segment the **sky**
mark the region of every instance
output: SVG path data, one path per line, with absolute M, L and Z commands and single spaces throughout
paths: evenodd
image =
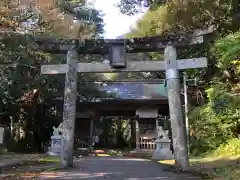
M 113 5 L 119 2 L 119 0 L 96 0 L 94 1 L 96 2 L 92 1 L 94 4 L 94 8 L 102 11 L 105 15 L 103 19 L 104 19 L 105 27 L 104 26 L 105 32 L 104 37 L 107 38 L 115 38 L 129 32 L 131 26 L 135 24 L 135 23 L 142 15 L 143 14 L 138 14 L 134 16 L 128 16 L 121 14 L 118 8 Z

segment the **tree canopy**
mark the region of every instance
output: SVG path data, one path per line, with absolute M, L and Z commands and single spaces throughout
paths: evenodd
M 131 31 L 125 35 L 127 38 L 138 37 L 175 34 L 187 32 L 191 32 L 197 29 L 201 29 L 213 27 L 214 31 L 211 35 L 206 36 L 204 43 L 195 47 L 186 47 L 186 49 L 178 53 L 178 58 L 207 57 L 208 61 L 208 68 L 200 70 L 189 70 L 185 72 L 189 79 L 197 78 L 198 85 L 191 88 L 203 100 L 196 102 L 191 101 L 192 95 L 189 94 L 191 104 L 189 118 L 190 116 L 191 138 L 191 149 L 193 153 L 199 153 L 215 149 L 232 138 L 238 137 L 240 132 L 240 115 L 238 110 L 240 101 L 239 96 L 239 62 L 240 64 L 239 55 L 239 25 L 238 21 L 240 14 L 240 2 L 237 0 L 204 0 L 200 1 L 194 0 L 187 0 L 181 1 L 177 0 L 159 1 L 151 1 L 137 0 L 135 1 L 121 0 L 119 7 L 122 13 L 132 15 L 140 11 L 143 6 L 149 7 L 141 19 L 137 22 L 135 27 L 131 29 Z
M 0 95 L 0 123 L 5 125 L 9 134 L 10 138 L 7 143 L 9 150 L 14 149 L 21 151 L 25 151 L 42 150 L 44 143 L 49 140 L 52 130 L 53 125 L 58 125 L 61 121 L 61 110 L 54 100 L 63 97 L 64 83 L 64 76 L 60 75 L 52 76 L 48 76 L 40 75 L 40 68 L 42 64 L 55 63 L 65 63 L 66 59 L 66 55 L 56 54 L 50 54 L 34 49 L 36 45 L 28 35 L 35 35 L 52 36 L 66 38 L 101 38 L 103 31 L 103 21 L 101 12 L 92 8 L 84 1 L 77 1 L 73 0 L 65 1 L 51 1 L 41 0 L 36 2 L 25 0 L 16 1 L 12 0 L 7 1 L 1 0 L 0 5 L 0 62 L 1 66 Z M 101 94 L 92 81 L 101 78 L 101 76 L 89 74 L 82 74 L 78 76 L 78 100 L 91 100 L 97 97 L 101 96 Z M 86 58 L 90 61 L 95 57 Z
M 212 1 L 206 0 L 201 1 L 193 0 L 181 1 L 171 0 L 160 5 L 154 3 L 152 4 L 156 5 L 154 9 L 149 9 L 145 14 L 141 20 L 137 23 L 137 28 L 133 29 L 134 35 L 141 36 L 159 34 L 169 33 L 186 32 L 191 31 L 197 29 L 202 29 L 207 27 L 214 26 L 218 31 L 222 32 L 227 30 L 232 31 L 239 29 L 239 24 L 238 26 L 237 20 L 239 16 L 239 2 L 235 0 Z M 125 5 L 126 2 L 123 0 L 119 6 L 127 11 L 128 9 Z M 130 8 L 131 9 L 136 9 L 137 3 L 131 3 L 135 5 Z M 122 13 L 127 13 L 126 11 Z
M 102 13 L 88 5 L 86 0 L 69 0 L 65 1 L 41 0 L 36 2 L 25 0 L 0 0 L 0 63 L 1 67 L 0 88 L 0 123 L 6 125 L 12 141 L 7 144 L 13 149 L 20 143 L 23 150 L 42 149 L 42 145 L 48 140 L 52 130 L 52 126 L 59 124 L 61 117 L 60 111 L 53 100 L 63 97 L 64 81 L 64 76 L 46 76 L 40 75 L 40 65 L 45 64 L 64 63 L 67 58 L 62 54 L 50 54 L 40 51 L 33 50 L 35 44 L 27 35 L 49 35 L 57 37 L 82 39 L 89 38 L 102 38 L 103 30 L 103 17 Z M 176 34 L 182 32 L 190 32 L 199 29 L 214 27 L 214 32 L 205 38 L 205 43 L 198 46 L 190 46 L 178 53 L 178 58 L 207 57 L 209 63 L 208 68 L 199 70 L 189 70 L 185 72 L 189 79 L 197 77 L 197 86 L 191 88 L 194 94 L 199 97 L 201 101 L 191 101 L 192 95 L 188 95 L 191 103 L 189 116 L 190 120 L 191 148 L 192 152 L 200 153 L 216 149 L 223 144 L 240 136 L 240 99 L 239 95 L 240 89 L 240 62 L 239 57 L 240 37 L 238 20 L 240 16 L 240 0 L 162 0 L 158 1 L 148 0 L 121 0 L 118 6 L 123 14 L 133 15 L 145 8 L 149 9 L 125 37 L 135 37 Z M 93 81 L 102 76 L 90 74 L 78 74 L 78 99 L 90 101 L 105 95 L 99 92 L 95 87 Z M 146 79 L 165 78 L 164 73 L 121 73 L 117 78 L 133 78 L 137 79 L 142 78 Z M 161 53 L 139 54 L 145 56 L 152 60 L 157 60 L 162 57 Z M 100 60 L 99 56 L 81 56 L 84 61 Z M 42 138 L 42 132 L 47 135 Z

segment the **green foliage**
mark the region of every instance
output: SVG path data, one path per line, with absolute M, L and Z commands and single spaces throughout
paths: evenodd
M 240 12 L 239 5 L 239 1 L 235 0 L 211 1 L 207 0 L 199 1 L 195 0 L 179 1 L 171 0 L 149 9 L 137 23 L 135 28 L 125 36 L 129 38 L 136 37 L 172 34 L 180 32 L 190 32 L 197 29 L 213 26 L 216 30 L 210 40 L 203 44 L 197 47 L 189 47 L 178 54 L 179 58 L 202 57 L 207 57 L 209 64 L 208 68 L 201 70 L 190 70 L 186 72 L 189 78 L 198 78 L 199 81 L 202 81 L 200 87 L 206 103 L 198 107 L 193 106 L 189 115 L 191 128 L 191 149 L 193 154 L 197 154 L 209 151 L 214 150 L 232 138 L 238 137 L 240 130 L 240 96 L 239 98 L 240 88 L 239 78 L 240 72 L 240 63 L 239 59 L 240 55 L 240 35 L 238 31 L 240 27 L 238 21 Z M 133 13 L 141 7 L 143 1 L 132 1 L 132 3 L 122 0 L 120 9 L 125 7 L 124 13 Z M 153 5 L 155 1 L 148 1 L 147 7 Z
M 197 149 L 199 153 L 204 152 L 215 149 L 228 140 L 232 138 L 237 137 L 236 127 L 240 122 L 240 115 L 238 111 L 240 103 L 239 98 L 234 98 L 229 95 L 218 87 L 217 87 L 207 89 L 208 100 L 209 100 L 207 104 L 201 107 L 196 108 L 191 112 L 189 116 L 190 118 L 191 128 L 193 132 L 192 139 L 192 151 Z
M 240 32 L 235 32 L 237 33 L 232 33 L 218 40 L 215 44 L 215 49 L 216 53 L 219 57 L 219 67 L 222 68 L 227 69 L 232 68 L 235 72 L 236 73 L 240 74 L 240 62 L 239 58 L 240 52 Z
M 0 34 L 0 63 L 7 62 L 11 65 L 0 69 L 1 76 L 0 79 L 0 123 L 5 125 L 8 136 L 6 144 L 10 150 L 19 152 L 40 151 L 44 149 L 43 145 L 47 144 L 52 133 L 52 127 L 58 125 L 61 121 L 61 112 L 62 104 L 56 101 L 55 98 L 63 97 L 64 83 L 64 76 L 59 75 L 53 76 L 45 76 L 40 74 L 40 65 L 45 64 L 52 63 L 56 64 L 65 63 L 66 55 L 56 55 L 34 50 L 33 48 L 35 45 L 31 39 L 23 35 L 19 35 L 19 31 L 24 31 L 26 27 L 26 22 L 33 22 L 31 28 L 27 26 L 29 34 L 39 34 L 39 30 L 44 35 L 54 34 L 63 37 L 74 34 L 78 36 L 95 38 L 101 36 L 103 29 L 103 20 L 100 12 L 94 9 L 87 8 L 85 2 L 67 1 L 72 5 L 66 7 L 56 6 L 50 2 L 46 5 L 52 8 L 45 10 L 46 4 L 41 1 L 39 5 L 40 11 L 36 12 L 33 8 L 26 6 L 24 13 L 18 13 L 18 7 L 14 8 L 16 11 L 14 18 L 12 13 L 13 9 L 9 7 L 4 7 L 3 11 L 1 11 L 4 6 L 0 6 Z M 93 83 L 87 83 L 87 81 L 93 81 L 99 78 L 95 75 L 90 74 L 84 75 L 81 74 L 78 79 L 79 81 L 78 85 L 79 99 L 84 100 L 91 100 L 102 95 Z M 83 27 L 76 27 L 77 29 L 72 29 L 68 23 L 58 21 L 60 18 L 53 17 L 52 14 L 58 15 L 63 11 L 65 11 L 64 15 L 68 22 L 72 21 L 71 17 L 77 13 L 76 19 L 87 21 Z M 75 2 L 78 6 L 85 10 L 82 14 L 77 11 L 71 11 Z M 24 22 L 21 21 L 22 18 L 26 18 Z M 93 29 L 89 27 L 95 25 Z M 87 58 L 92 60 L 93 58 Z
M 230 156 L 228 157 L 235 156 L 239 156 L 240 154 L 240 139 L 238 138 L 232 138 L 234 139 L 229 139 L 226 143 L 222 144 L 214 151 L 214 155 L 219 156 L 226 156 L 224 157 Z
M 160 0 L 156 1 L 150 0 L 120 0 L 120 4 L 119 2 L 117 5 L 120 9 L 120 11 L 124 14 L 130 15 L 134 15 L 135 13 L 142 12 L 140 11 L 144 8 L 150 8 L 152 10 L 156 8 L 160 5 L 164 4 L 167 1 L 165 0 Z
M 224 33 L 230 30 L 234 31 L 238 30 L 239 26 L 233 19 L 237 18 L 239 14 L 231 12 L 236 8 L 233 4 L 235 0 L 225 0 L 220 2 L 217 0 L 212 1 L 206 0 L 201 1 L 195 0 L 179 1 L 171 0 L 161 5 L 157 5 L 156 8 L 148 10 L 143 17 L 137 24 L 137 27 L 133 29 L 132 33 L 137 36 L 152 35 L 159 35 L 164 33 L 168 33 L 173 34 L 177 32 L 188 32 L 197 29 L 213 26 L 220 32 Z M 137 5 L 137 3 L 134 4 Z
M 216 168 L 214 173 L 215 177 L 219 178 L 223 178 L 225 180 L 238 180 L 240 176 L 240 172 L 239 167 L 238 165 L 228 165 L 228 166 L 220 168 Z
M 196 139 L 198 141 L 193 142 L 192 146 L 193 150 L 198 148 L 202 151 L 206 151 L 213 150 L 219 147 L 217 152 L 224 151 L 228 148 L 235 148 L 234 143 L 238 144 L 233 140 L 227 143 L 228 139 L 237 138 L 240 132 L 239 128 L 240 122 L 240 115 L 239 111 L 240 107 L 239 84 L 239 62 L 238 58 L 240 54 L 239 53 L 238 49 L 240 46 L 239 36 L 239 32 L 236 32 L 218 40 L 213 48 L 215 53 L 218 58 L 218 65 L 220 69 L 220 73 L 214 75 L 220 76 L 217 78 L 212 78 L 212 86 L 206 89 L 208 103 L 201 107 L 196 108 L 190 113 L 191 125 L 195 133 L 193 139 Z
M 102 117 L 101 119 L 100 128 L 102 131 L 101 137 L 104 139 L 104 142 L 100 142 L 100 146 L 104 147 L 105 148 L 124 148 L 130 144 L 131 142 L 130 135 L 131 133 L 130 120 L 128 119 L 125 120 L 120 117 Z
M 239 28 L 239 24 L 232 20 L 238 17 L 238 13 L 232 13 L 237 9 L 233 4 L 237 2 L 234 0 L 225 0 L 221 2 L 217 0 L 212 1 L 206 0 L 201 1 L 195 0 L 179 1 L 171 0 L 166 2 L 163 4 L 159 5 L 155 8 L 149 9 L 137 23 L 135 27 L 125 36 L 129 38 L 136 37 L 160 35 L 173 34 L 181 32 L 185 33 L 187 32 L 191 32 L 196 29 L 201 29 L 209 27 L 213 27 L 217 30 L 211 35 L 209 41 L 207 37 L 205 43 L 200 45 L 196 47 L 190 46 L 180 53 L 178 55 L 179 58 L 203 57 L 207 57 L 209 65 L 207 69 L 197 70 L 188 70 L 186 75 L 190 78 L 195 78 L 197 77 L 199 81 L 205 81 L 201 88 L 207 88 L 221 79 L 223 75 L 221 71 L 218 66 L 219 62 L 216 56 L 216 52 L 212 50 L 213 42 L 220 36 L 226 35 L 229 31 L 235 32 Z M 136 1 L 131 3 L 137 5 Z M 153 5 L 156 1 L 151 1 Z M 151 56 L 154 57 L 155 55 Z
M 167 6 L 165 5 L 160 7 L 154 11 L 147 11 L 145 15 L 138 21 L 136 25 L 137 27 L 132 30 L 133 31 L 128 33 L 130 34 L 127 34 L 127 37 L 135 37 L 152 36 L 161 34 L 165 31 L 169 29 L 170 24 L 166 20 L 168 13 Z

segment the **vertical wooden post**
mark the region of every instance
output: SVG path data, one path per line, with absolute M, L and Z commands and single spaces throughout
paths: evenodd
M 158 127 L 159 125 L 158 120 L 159 120 L 157 116 L 155 121 L 156 127 L 156 138 L 159 138 L 157 137 L 158 135 Z
M 92 140 L 93 140 L 94 126 L 94 117 L 91 117 L 90 120 L 90 132 L 89 137 L 90 139 L 89 140 L 91 146 L 93 142 Z
M 176 59 L 177 57 L 176 49 L 172 46 L 168 45 L 165 49 L 164 53 L 164 57 L 166 64 L 166 74 L 168 93 L 169 108 L 170 114 L 171 125 L 173 138 L 173 142 L 174 154 L 177 166 L 178 166 L 183 170 L 187 170 L 189 165 L 188 154 L 187 150 L 186 133 L 183 118 L 181 101 L 180 96 L 180 89 L 179 72 Z
M 134 141 L 135 143 L 134 138 L 134 133 L 135 135 L 134 130 L 134 122 L 132 117 L 130 120 L 131 136 L 130 145 L 130 149 L 133 149 Z
M 69 167 L 73 167 L 73 161 L 74 139 L 75 120 L 76 116 L 76 107 L 77 85 L 77 63 L 78 55 L 76 51 L 68 51 L 67 54 L 67 67 L 66 72 L 65 87 L 64 96 L 63 117 L 63 125 L 62 140 L 61 159 L 60 157 L 62 167 L 66 168 Z
M 188 101 L 187 90 L 188 92 L 187 79 L 185 72 L 183 76 L 184 90 L 184 101 L 185 109 L 184 107 L 185 113 L 185 123 L 186 129 L 187 141 L 188 151 L 188 155 L 190 152 L 190 145 L 189 138 L 190 140 L 189 135 L 189 128 L 188 113 Z
M 140 130 L 139 119 L 137 118 L 135 119 L 136 133 L 136 149 L 140 149 Z

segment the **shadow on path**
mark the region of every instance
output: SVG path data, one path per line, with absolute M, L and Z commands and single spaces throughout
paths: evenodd
M 158 164 L 154 162 L 148 160 L 135 158 L 113 157 L 85 157 L 76 161 L 76 168 L 63 171 L 53 172 L 46 172 L 41 174 L 40 179 L 45 180 L 57 179 L 60 180 L 76 180 L 80 179 L 101 180 L 107 180 L 105 179 L 112 180 L 155 180 L 159 179 L 164 180 L 198 180 L 202 179 L 188 174 L 171 172 L 164 170 L 163 165 Z

